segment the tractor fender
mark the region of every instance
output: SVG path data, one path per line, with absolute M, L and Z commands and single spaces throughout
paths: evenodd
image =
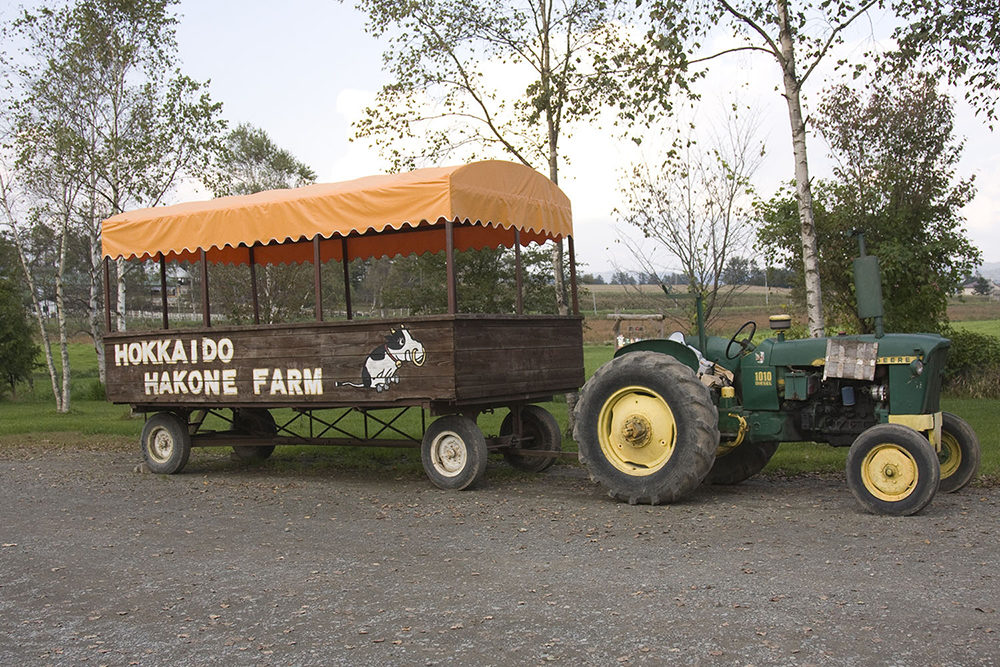
M 694 351 L 685 344 L 665 339 L 649 339 L 628 344 L 617 350 L 614 355 L 615 358 L 637 351 L 650 351 L 665 354 L 672 357 L 692 369 L 695 374 L 699 374 L 699 361 Z

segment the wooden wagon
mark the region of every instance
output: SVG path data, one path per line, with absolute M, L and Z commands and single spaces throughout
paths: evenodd
M 536 404 L 583 385 L 582 320 L 578 315 L 570 203 L 556 185 L 532 169 L 506 162 L 487 161 L 456 167 L 438 168 L 127 212 L 104 222 L 107 394 L 111 402 L 129 404 L 148 416 L 140 441 L 144 459 L 155 473 L 176 473 L 184 467 L 193 446 L 232 446 L 240 459 L 266 459 L 277 444 L 420 446 L 425 470 L 436 486 L 457 489 L 469 487 L 484 474 L 489 449 L 501 450 L 512 464 L 527 470 L 542 470 L 553 462 L 561 443 L 560 429 L 552 415 Z M 447 313 L 389 318 L 356 318 L 351 305 L 350 260 L 444 251 L 446 257 Z M 455 252 L 498 247 L 514 248 L 517 292 L 515 312 L 504 314 L 460 314 Z M 121 258 L 159 262 L 162 318 L 156 331 L 112 331 L 109 262 Z M 521 246 L 564 240 L 568 245 L 572 316 L 523 314 Z M 314 321 L 260 325 L 257 269 L 264 264 L 311 262 L 314 266 Z M 244 265 L 255 325 L 213 327 L 209 297 L 209 263 Z M 200 268 L 201 326 L 171 328 L 165 269 L 170 261 L 187 261 Z M 343 272 L 345 313 L 337 320 L 324 319 L 321 272 L 333 260 Z M 497 436 L 486 437 L 477 425 L 479 414 L 497 408 L 509 409 Z M 412 434 L 401 426 L 408 411 L 419 411 L 422 433 Z M 204 427 L 207 415 L 223 418 L 228 428 L 214 431 Z

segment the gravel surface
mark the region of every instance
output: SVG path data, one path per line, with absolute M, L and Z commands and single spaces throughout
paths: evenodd
M 734 488 L 704 487 L 687 501 L 667 507 L 630 506 L 612 501 L 576 466 L 557 466 L 543 475 L 522 475 L 492 460 L 484 486 L 468 492 L 440 492 L 418 473 L 382 474 L 325 466 L 318 470 L 273 461 L 258 467 L 241 467 L 222 450 L 196 451 L 184 473 L 168 477 L 136 472 L 136 452 L 83 445 L 50 448 L 44 442 L 22 447 L 0 444 L 0 664 L 197 665 L 652 664 L 731 665 L 994 665 L 1000 660 L 1000 574 L 997 535 L 1000 488 L 975 488 L 937 497 L 921 515 L 899 519 L 862 513 L 840 477 L 756 478 Z

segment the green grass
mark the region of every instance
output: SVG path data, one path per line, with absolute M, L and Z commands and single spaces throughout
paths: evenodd
M 989 335 L 1000 337 L 1000 319 L 992 319 L 990 320 L 974 320 L 951 323 L 954 328 L 968 331 L 974 333 Z
M 142 416 L 132 416 L 129 407 L 90 398 L 97 387 L 96 353 L 90 344 L 70 344 L 70 360 L 74 375 L 72 387 L 74 395 L 69 414 L 60 414 L 55 411 L 48 378 L 43 367 L 37 372 L 33 391 L 22 391 L 17 400 L 0 400 L 0 448 L 17 439 L 10 437 L 31 434 L 80 434 L 82 442 L 89 436 L 111 436 L 124 447 L 135 447 L 143 424 Z M 277 450 L 274 459 L 276 465 L 298 468 L 312 465 L 348 467 L 392 473 L 415 473 L 420 471 L 419 451 L 382 448 L 342 448 L 284 447 Z M 994 480 L 1000 477 L 1000 407 L 997 400 L 942 397 L 942 408 L 967 420 L 979 436 L 982 447 L 981 475 Z M 784 443 L 765 470 L 776 474 L 843 473 L 847 449 L 812 443 Z M 609 345 L 587 345 L 584 349 L 584 361 L 587 377 L 613 356 L 614 348 Z M 485 434 L 497 434 L 506 410 L 481 415 L 479 423 Z M 567 406 L 562 396 L 544 405 L 564 427 L 567 422 Z M 398 423 L 404 431 L 420 436 L 420 411 L 412 411 Z M 1000 328 L 1000 320 L 958 323 L 972 330 L 991 332 L 990 327 Z M 289 410 L 275 410 L 275 418 L 280 423 L 287 421 L 293 413 Z M 225 429 L 225 423 L 218 419 L 207 422 L 209 428 Z M 563 446 L 569 451 L 576 451 L 576 442 L 567 439 Z M 347 422 L 360 429 L 360 417 L 354 416 Z

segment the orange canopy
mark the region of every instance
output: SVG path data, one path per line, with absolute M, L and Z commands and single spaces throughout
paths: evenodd
M 514 245 L 514 229 L 520 230 L 521 245 L 572 236 L 570 200 L 550 179 L 523 165 L 500 161 L 484 161 L 456 167 L 428 168 L 400 174 L 371 176 L 345 182 L 324 184 L 131 211 L 114 216 L 103 222 L 102 241 L 104 257 L 149 259 L 162 253 L 167 259 L 196 260 L 204 249 L 210 262 L 248 263 L 250 246 L 254 246 L 254 261 L 261 264 L 312 261 L 314 249 L 311 243 L 298 243 L 320 236 L 322 261 L 343 259 L 344 237 L 349 259 L 442 251 L 445 247 L 444 220 L 465 223 L 455 226 L 455 248 L 461 250 Z

